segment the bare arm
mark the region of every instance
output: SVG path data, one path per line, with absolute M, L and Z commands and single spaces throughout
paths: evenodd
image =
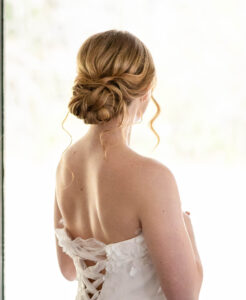
M 76 270 L 72 258 L 65 253 L 60 246 L 59 246 L 57 237 L 55 235 L 56 247 L 57 257 L 60 270 L 62 274 L 67 280 L 72 281 L 76 279 Z M 58 204 L 56 196 L 56 192 L 55 191 L 54 208 L 54 229 L 64 227 L 59 222 L 62 217 L 62 215 L 59 207 Z M 59 171 L 59 164 L 56 171 L 56 180 L 58 179 Z
M 199 272 L 200 272 L 201 278 L 201 283 L 202 285 L 203 273 L 203 269 L 202 264 L 199 253 L 197 247 L 196 243 L 195 238 L 193 227 L 192 225 L 190 216 L 186 213 L 184 212 L 183 214 L 184 220 L 186 227 L 188 233 L 191 241 L 192 245 L 196 260 Z
M 198 267 L 197 260 L 197 256 L 193 248 L 192 240 L 189 235 L 185 223 L 177 186 L 174 176 L 169 169 L 162 165 L 158 164 L 154 164 L 151 168 L 147 170 L 145 177 L 142 181 L 143 191 L 139 208 L 139 218 L 141 222 L 146 243 L 159 277 L 162 289 L 168 300 L 198 300 L 201 283 L 201 274 Z

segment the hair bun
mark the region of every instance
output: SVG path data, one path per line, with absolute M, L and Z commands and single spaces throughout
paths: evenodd
M 126 31 L 111 30 L 99 33 L 93 35 L 84 41 L 77 54 L 77 75 L 72 89 L 73 93 L 68 106 L 70 112 L 77 117 L 84 120 L 86 124 L 97 124 L 108 121 L 121 115 L 123 121 L 128 116 L 128 105 L 137 98 L 143 96 L 152 84 L 156 75 L 154 63 L 151 55 L 145 44 L 135 36 Z
M 103 32 L 99 32 L 87 38 L 80 47 L 76 57 L 77 65 L 77 74 L 72 89 L 73 93 L 68 104 L 68 111 L 88 124 L 97 124 L 109 121 L 114 118 L 121 117 L 120 123 L 123 124 L 125 119 L 129 119 L 129 113 L 128 106 L 136 99 L 144 96 L 149 89 L 153 90 L 156 80 L 156 72 L 154 62 L 151 54 L 145 44 L 139 38 L 127 31 L 117 30 L 112 29 Z M 150 122 L 150 128 L 157 137 L 159 142 L 160 138 L 152 125 L 154 121 L 160 113 L 160 106 L 151 94 L 153 101 L 157 108 L 157 112 Z
M 68 105 L 69 111 L 74 115 L 80 119 L 83 119 L 86 124 L 97 124 L 103 122 L 108 121 L 114 117 L 119 110 L 120 103 L 122 99 L 122 95 L 120 90 L 117 86 L 112 84 L 112 78 L 109 84 L 105 78 L 97 81 L 88 80 L 77 76 L 75 83 L 72 89 L 73 91 L 73 95 Z

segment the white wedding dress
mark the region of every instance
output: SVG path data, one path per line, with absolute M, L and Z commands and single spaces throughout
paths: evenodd
M 62 247 L 63 251 L 73 259 L 77 274 L 76 278 L 78 285 L 76 300 L 167 300 L 161 288 L 159 279 L 156 272 L 147 248 L 142 232 L 133 238 L 116 243 L 106 244 L 94 238 L 84 239 L 78 237 L 72 240 L 68 234 L 65 228 L 56 228 L 55 233 L 58 239 L 58 244 Z M 95 265 L 88 267 L 83 260 L 90 260 L 95 261 Z M 96 289 L 103 282 L 101 290 Z M 95 279 L 92 283 L 88 278 Z M 99 272 L 105 269 L 105 274 Z M 63 219 L 61 219 L 60 223 L 63 223 Z

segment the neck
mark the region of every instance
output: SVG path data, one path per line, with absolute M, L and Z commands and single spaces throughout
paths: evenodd
M 129 147 L 131 134 L 132 126 L 118 127 L 116 120 L 112 120 L 107 123 L 98 125 L 90 125 L 90 127 L 86 135 L 91 140 L 100 142 L 99 137 L 100 139 L 100 134 L 106 130 L 109 130 L 109 132 L 106 131 L 106 132 L 102 134 L 102 142 L 106 144 L 107 145 L 112 145 L 116 144 L 119 145 L 123 145 Z

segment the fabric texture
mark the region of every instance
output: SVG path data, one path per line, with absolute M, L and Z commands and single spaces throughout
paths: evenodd
M 55 233 L 57 237 L 59 246 L 61 246 L 63 251 L 73 259 L 76 270 L 76 279 L 78 283 L 77 295 L 75 300 L 163 300 L 167 300 L 161 288 L 159 279 L 157 275 L 146 245 L 142 232 L 132 239 L 110 244 L 106 244 L 94 238 L 84 239 L 78 237 L 72 240 L 64 227 L 55 229 Z M 91 260 L 96 263 L 92 266 L 87 266 L 84 260 Z M 101 291 L 96 288 L 102 283 Z M 88 278 L 93 279 L 93 282 L 89 281 Z M 105 274 L 100 272 L 105 269 Z M 63 224 L 63 218 L 59 221 Z

